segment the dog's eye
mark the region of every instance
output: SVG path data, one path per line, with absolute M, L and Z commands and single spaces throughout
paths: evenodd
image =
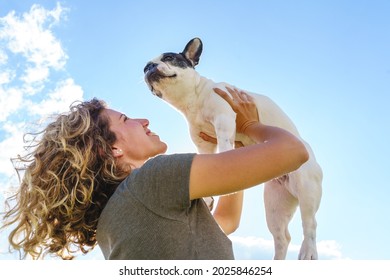
M 166 55 L 165 57 L 164 55 L 163 61 L 171 61 L 175 58 L 171 55 Z

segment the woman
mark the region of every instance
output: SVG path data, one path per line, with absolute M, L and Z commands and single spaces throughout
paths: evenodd
M 20 188 L 13 198 L 17 204 L 5 214 L 5 226 L 17 224 L 9 237 L 12 247 L 35 259 L 52 253 L 65 259 L 72 259 L 79 251 L 86 253 L 99 245 L 106 259 L 233 259 L 232 244 L 226 236 L 237 228 L 240 219 L 242 202 L 242 190 L 259 184 L 299 168 L 309 157 L 304 146 L 296 137 L 281 129 L 264 125 L 258 119 L 257 109 L 250 96 L 243 92 L 228 89 L 233 99 L 224 91 L 215 89 L 216 93 L 226 100 L 237 114 L 237 130 L 249 136 L 258 144 L 218 154 L 201 155 L 195 154 L 160 155 L 166 152 L 167 146 L 158 136 L 149 130 L 149 122 L 145 119 L 131 119 L 121 113 L 106 107 L 104 103 L 96 99 L 73 106 L 69 114 L 61 115 L 42 132 L 42 138 L 33 146 L 30 155 L 19 159 L 26 166 Z M 213 217 L 202 198 L 225 194 L 220 198 Z M 202 133 L 202 138 L 208 141 L 216 140 Z

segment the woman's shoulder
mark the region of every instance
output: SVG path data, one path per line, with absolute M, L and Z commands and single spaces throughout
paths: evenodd
M 164 154 L 158 155 L 148 160 L 147 162 L 152 161 L 161 161 L 159 162 L 166 161 L 177 161 L 186 160 L 190 160 L 197 154 L 193 153 L 176 153 L 172 154 Z
M 178 165 L 180 166 L 185 165 L 189 163 L 191 164 L 193 159 L 196 154 L 194 153 L 175 153 L 177 154 L 159 155 L 154 157 L 145 162 L 145 163 L 140 169 L 140 170 L 145 169 L 154 168 L 158 166 L 166 165 L 168 167 Z

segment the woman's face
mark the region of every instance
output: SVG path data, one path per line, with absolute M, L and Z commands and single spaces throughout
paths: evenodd
M 166 144 L 160 140 L 159 136 L 149 130 L 148 126 L 150 122 L 146 119 L 132 119 L 127 117 L 126 115 L 111 109 L 105 109 L 104 112 L 108 117 L 109 121 L 110 130 L 115 133 L 117 139 L 112 148 L 114 156 L 120 160 L 125 164 L 129 164 L 133 167 L 139 167 L 149 158 L 166 152 L 167 148 Z

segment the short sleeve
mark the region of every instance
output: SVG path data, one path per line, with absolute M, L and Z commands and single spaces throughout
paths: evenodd
M 146 207 L 150 210 L 163 217 L 176 219 L 178 213 L 182 212 L 191 206 L 189 191 L 189 181 L 192 162 L 195 154 L 175 154 L 171 155 L 161 155 L 147 161 L 140 169 L 134 170 L 128 179 L 133 178 L 125 182 L 131 193 Z

